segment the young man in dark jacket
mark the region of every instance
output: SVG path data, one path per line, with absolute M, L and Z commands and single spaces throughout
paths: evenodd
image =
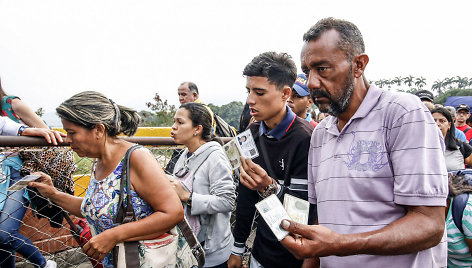
M 287 193 L 307 200 L 307 161 L 310 139 L 313 128 L 307 121 L 297 117 L 287 105 L 287 100 L 291 94 L 291 88 L 297 76 L 295 64 L 289 55 L 284 53 L 266 52 L 254 58 L 245 68 L 243 72 L 247 79 L 246 87 L 248 92 L 247 104 L 249 104 L 250 112 L 257 122 L 249 126 L 259 152 L 259 156 L 253 159 L 242 159 L 242 164 L 236 212 L 236 221 L 233 233 L 235 241 L 231 256 L 228 261 L 228 267 L 241 267 L 242 257 L 246 240 L 249 236 L 256 209 L 254 204 L 270 194 L 276 194 L 282 202 Z M 283 247 L 261 217 L 257 218 L 257 231 L 252 250 L 251 259 L 251 267 L 300 267 L 303 262 L 298 260 Z

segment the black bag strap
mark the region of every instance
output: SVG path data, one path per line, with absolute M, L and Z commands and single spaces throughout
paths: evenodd
M 63 211 L 63 215 L 70 227 L 71 231 L 71 232 L 73 236 L 81 247 L 84 246 L 79 243 L 80 236 L 80 232 L 81 234 L 82 230 L 79 230 L 79 229 L 74 223 L 67 212 Z
M 115 223 L 125 224 L 136 220 L 130 192 L 130 178 L 129 174 L 130 164 L 129 165 L 131 153 L 135 150 L 143 146 L 136 144 L 128 149 L 124 157 L 124 163 L 122 169 L 120 185 L 120 191 L 117 214 L 114 220 Z M 126 268 L 140 268 L 139 254 L 138 249 L 139 243 L 137 240 L 132 242 L 124 242 L 124 246 L 126 262 Z M 113 250 L 113 263 L 116 268 L 119 248 L 115 247 Z M 124 203 L 124 187 L 126 187 L 126 206 Z
M 270 177 L 271 177 L 277 181 L 277 178 L 275 177 L 275 173 L 273 170 L 271 165 L 269 161 L 269 157 L 267 151 L 265 142 L 265 138 L 262 134 L 259 138 L 262 155 L 268 171 Z
M 267 171 L 270 177 L 274 179 L 278 183 L 271 165 L 269 161 L 269 157 L 267 151 L 265 142 L 265 138 L 262 134 L 259 138 L 260 150 L 262 154 L 262 158 L 264 159 L 265 164 L 267 168 Z M 259 216 L 257 209 L 256 209 L 254 213 L 253 219 L 252 221 L 250 231 L 254 230 L 255 226 L 257 223 Z M 246 254 L 248 251 L 250 255 L 252 250 L 253 245 L 252 244 L 246 247 Z
M 467 127 L 463 132 L 465 135 L 471 128 L 471 127 Z
M 259 137 L 260 141 L 260 145 L 263 158 L 268 170 L 269 176 L 276 180 L 277 184 L 278 183 L 278 179 L 276 177 L 271 165 L 269 161 L 269 157 L 268 155 L 265 141 L 266 137 L 265 136 L 261 136 Z M 282 178 L 284 182 L 283 185 L 286 186 L 290 186 L 291 180 L 291 178 L 288 178 L 288 180 L 285 179 L 285 175 L 284 178 Z M 290 158 L 287 164 L 286 169 L 286 170 L 290 170 L 291 161 Z
M 122 169 L 120 185 L 120 192 L 118 205 L 118 209 L 116 217 L 114 220 L 115 223 L 127 223 L 135 220 L 134 210 L 132 204 L 130 192 L 130 187 L 129 164 L 131 153 L 135 150 L 142 147 L 141 145 L 135 144 L 126 151 L 124 158 L 124 163 Z M 123 201 L 124 195 L 124 187 L 126 187 L 126 205 Z

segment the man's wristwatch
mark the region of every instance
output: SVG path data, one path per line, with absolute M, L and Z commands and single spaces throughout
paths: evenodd
M 19 127 L 18 131 L 17 136 L 22 136 L 22 135 L 24 131 L 24 130 L 28 127 L 23 125 Z
M 271 183 L 272 184 L 270 184 L 264 188 L 262 192 L 258 191 L 258 194 L 263 198 L 265 198 L 273 194 L 277 193 L 277 188 L 278 190 L 277 184 L 273 178 Z
M 189 197 L 188 198 L 186 202 L 186 205 L 190 207 L 192 202 L 192 198 L 193 192 L 191 192 Z

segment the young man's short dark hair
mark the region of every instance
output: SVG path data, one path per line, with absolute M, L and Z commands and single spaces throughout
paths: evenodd
M 297 76 L 297 71 L 296 66 L 290 55 L 286 53 L 266 52 L 257 56 L 244 68 L 243 75 L 248 76 L 255 76 L 266 77 L 269 81 L 277 86 L 277 89 L 281 89 L 285 86 L 290 86 L 291 88 L 294 83 Z

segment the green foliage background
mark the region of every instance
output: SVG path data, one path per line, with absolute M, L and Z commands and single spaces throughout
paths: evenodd
M 177 109 L 174 105 L 169 105 L 167 101 L 160 98 L 159 94 L 157 92 L 152 101 L 145 104 L 151 110 L 149 111 L 142 110 L 140 113 L 142 120 L 140 126 L 151 127 L 168 127 L 172 126 L 173 122 L 173 118 L 175 113 Z M 217 114 L 222 118 L 228 123 L 237 129 L 239 126 L 239 118 L 242 112 L 244 106 L 242 102 L 234 101 L 224 105 L 220 106 L 212 104 L 208 104 L 212 111 Z
M 458 76 L 448 77 L 434 81 L 431 88 L 424 88 L 427 85 L 426 78 L 422 77 L 415 77 L 411 75 L 405 77 L 398 76 L 394 78 L 386 79 L 381 79 L 369 82 L 374 84 L 384 89 L 390 90 L 394 90 L 411 93 L 426 89 L 432 92 L 435 96 L 435 103 L 444 104 L 448 96 L 472 96 L 472 78 Z
M 237 129 L 238 129 L 239 125 L 240 116 L 243 110 L 244 106 L 243 102 L 237 101 L 233 101 L 229 103 L 221 106 L 218 106 L 211 104 L 208 105 L 214 113 L 218 114 L 221 118 L 222 118 L 229 124 Z

